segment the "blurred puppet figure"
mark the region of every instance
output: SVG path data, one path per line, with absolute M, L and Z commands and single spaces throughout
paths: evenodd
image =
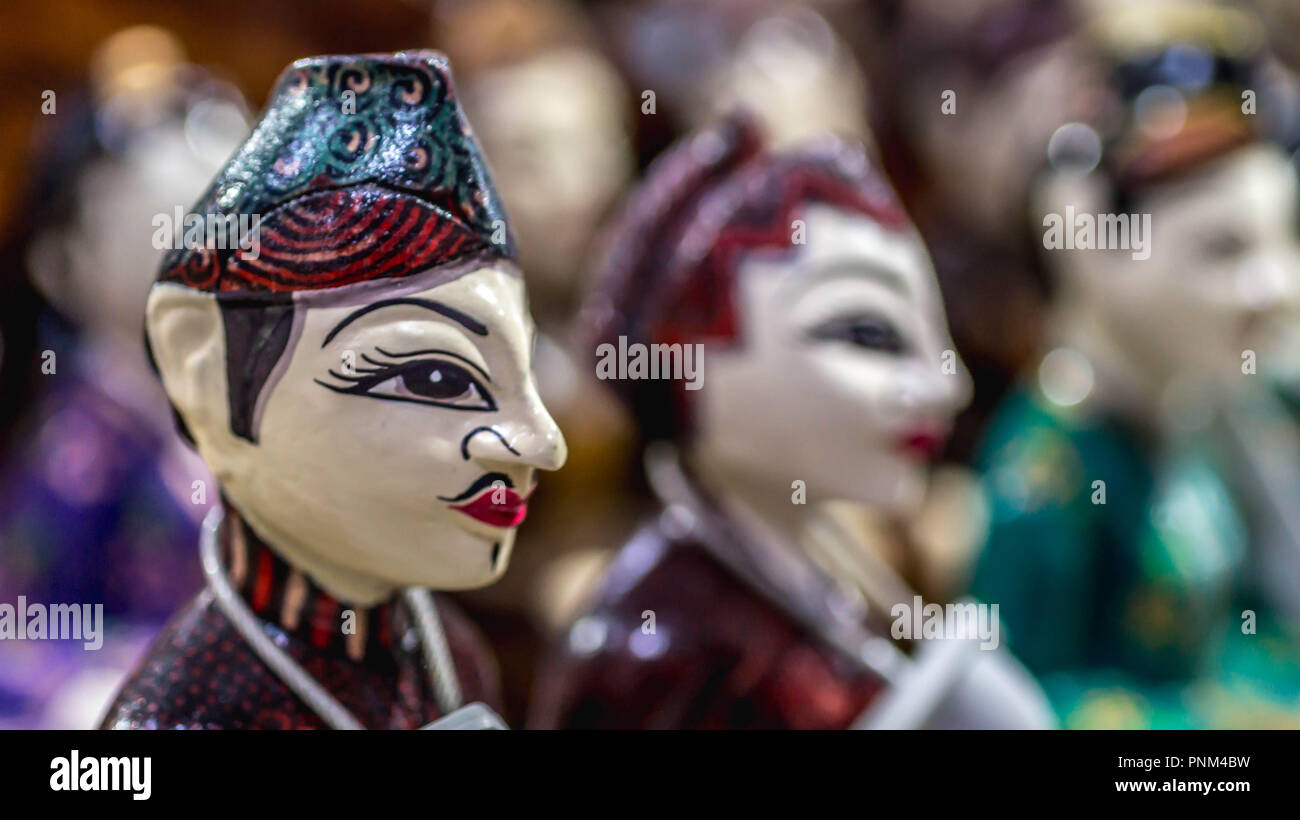
M 1012 648 L 1044 681 L 1067 727 L 1264 727 L 1300 723 L 1300 657 L 1294 637 L 1276 624 L 1251 572 L 1254 557 L 1241 507 L 1228 486 L 1224 455 L 1209 432 L 1216 413 L 1255 383 L 1242 364 L 1266 319 L 1284 306 L 1296 279 L 1296 176 L 1286 149 L 1269 138 L 1260 75 L 1262 33 L 1252 16 L 1206 3 L 1162 3 L 1093 8 L 1084 39 L 1105 82 L 1078 96 L 1085 107 L 1046 141 L 1029 200 L 1029 222 L 1054 290 L 1046 350 L 996 412 L 979 457 L 992 505 L 991 533 L 974 572 L 974 592 L 1002 609 Z M 1246 103 L 1258 93 L 1261 116 Z
M 851 726 L 1037 726 L 1046 723 L 1046 706 L 1033 683 L 1006 653 L 978 651 L 973 643 L 939 640 L 919 648 L 890 640 L 884 613 L 901 595 L 868 553 L 819 531 L 819 505 L 834 498 L 903 514 L 925 493 L 927 459 L 968 397 L 968 381 L 958 359 L 939 364 L 951 347 L 930 260 L 893 193 L 862 147 L 833 137 L 779 149 L 769 148 L 755 119 L 738 113 L 674 147 L 653 165 L 616 220 L 582 319 L 589 355 L 635 417 L 646 442 L 646 467 L 659 513 L 617 553 L 592 604 L 559 639 L 540 677 L 529 720 L 532 726 L 584 728 L 843 728 Z M 636 371 L 637 350 L 666 362 L 663 350 L 679 357 L 673 373 Z
M 771 147 L 778 148 L 830 133 L 873 147 L 868 111 L 874 97 L 858 58 L 872 53 L 875 34 L 858 4 L 824 1 L 789 3 L 684 0 L 680 2 L 612 3 L 601 19 L 617 45 L 618 59 L 640 97 L 642 148 L 653 148 L 657 137 L 702 129 L 736 108 L 744 109 L 757 119 Z M 973 546 L 982 538 L 982 505 L 968 469 L 946 466 L 940 468 L 922 510 L 905 520 L 858 505 L 837 503 L 826 506 L 827 525 L 869 544 L 886 564 L 931 595 L 943 597 L 966 583 L 963 574 Z
M 121 672 L 166 616 L 201 583 L 191 544 L 215 491 L 207 470 L 177 435 L 143 345 L 144 299 L 166 246 L 157 240 L 176 213 L 194 200 L 247 131 L 246 108 L 237 91 L 184 61 L 178 41 L 163 29 L 136 26 L 103 42 L 92 62 L 88 95 L 61 93 L 38 148 L 34 186 L 40 209 L 25 257 L 30 277 L 59 315 L 41 317 L 39 397 L 24 420 L 0 482 L 0 599 L 12 602 L 19 594 L 31 601 L 103 604 L 105 619 L 123 631 L 100 652 L 57 657 L 62 642 L 6 642 L 0 680 L 17 712 L 1 719 L 21 724 L 83 728 L 92 724 Z M 67 687 L 76 695 L 62 698 L 53 683 L 78 673 Z

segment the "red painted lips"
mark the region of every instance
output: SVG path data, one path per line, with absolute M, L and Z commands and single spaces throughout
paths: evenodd
M 900 449 L 918 458 L 925 460 L 934 460 L 942 453 L 947 440 L 946 432 L 942 428 L 932 427 L 922 427 L 910 431 L 899 438 L 898 442 Z
M 457 510 L 480 522 L 499 528 L 515 528 L 524 521 L 527 513 L 527 497 L 520 495 L 512 489 L 498 486 L 486 488 L 470 500 L 462 504 L 452 505 L 451 509 Z

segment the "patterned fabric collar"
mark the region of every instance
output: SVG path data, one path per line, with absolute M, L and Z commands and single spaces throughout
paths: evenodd
M 370 608 L 346 605 L 321 588 L 302 572 L 289 564 L 251 530 L 229 503 L 225 503 L 225 514 L 219 536 L 221 559 L 231 584 L 258 617 L 299 638 L 315 649 L 344 656 L 356 662 L 392 657 L 395 636 L 404 633 L 409 620 L 395 598 Z

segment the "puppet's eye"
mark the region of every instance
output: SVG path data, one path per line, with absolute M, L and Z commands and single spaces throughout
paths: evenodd
M 889 320 L 881 316 L 873 314 L 861 314 L 832 319 L 810 330 L 809 337 L 815 340 L 845 342 L 861 348 L 897 355 L 905 351 L 906 345 L 901 335 Z
M 330 370 L 330 376 L 344 384 L 333 384 L 317 379 L 317 383 L 337 392 L 472 411 L 489 411 L 498 409 L 491 393 L 470 370 L 444 356 L 455 355 L 444 351 L 423 351 L 419 353 L 443 353 L 443 356 L 432 356 L 397 362 L 388 362 L 366 355 L 362 357 L 368 366 L 354 369 L 353 373 Z M 380 350 L 387 357 L 413 356 L 419 354 L 391 354 Z

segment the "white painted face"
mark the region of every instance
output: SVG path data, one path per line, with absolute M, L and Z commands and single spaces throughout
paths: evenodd
M 704 350 L 706 368 L 697 411 L 701 460 L 735 476 L 789 487 L 796 479 L 805 482 L 809 502 L 837 499 L 868 503 L 888 511 L 905 512 L 918 504 L 924 490 L 928 463 L 942 445 L 955 415 L 970 398 L 970 378 L 954 352 L 931 263 L 915 233 L 886 230 L 868 217 L 824 205 L 812 205 L 799 217 L 805 221 L 807 242 L 793 254 L 752 252 L 741 264 L 738 280 L 742 336 L 733 347 Z
M 1158 187 L 1135 201 L 1131 208 L 1151 215 L 1150 258 L 1137 260 L 1129 250 L 1048 251 L 1049 262 L 1057 261 L 1082 299 L 1087 299 L 1118 338 L 1119 348 L 1142 360 L 1141 365 L 1165 374 L 1189 373 L 1222 384 L 1241 384 L 1242 351 L 1257 346 L 1260 328 L 1293 296 L 1300 277 L 1300 250 L 1296 235 L 1297 176 L 1282 149 L 1262 143 L 1235 151 L 1195 174 Z M 1081 211 L 1096 197 L 1082 196 Z
M 256 445 L 231 434 L 228 422 L 221 323 L 213 297 L 176 286 L 158 285 L 149 298 L 150 334 L 168 391 L 195 436 L 200 451 L 228 495 L 255 531 L 328 589 L 346 600 L 365 604 L 405 585 L 458 590 L 486 585 L 503 573 L 538 470 L 558 470 L 566 458 L 565 440 L 539 399 L 532 369 L 534 330 L 521 277 L 489 265 L 425 290 L 385 288 L 365 299 L 303 308 L 281 368 L 263 390 Z

